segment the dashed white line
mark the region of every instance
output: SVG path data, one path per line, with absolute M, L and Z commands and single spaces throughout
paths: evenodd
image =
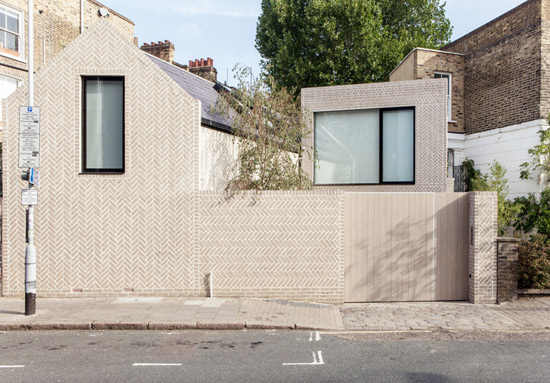
M 182 366 L 182 364 L 180 363 L 134 363 L 133 366 Z
M 22 365 L 0 365 L 0 369 L 3 368 L 3 369 L 18 368 L 23 368 L 26 366 Z

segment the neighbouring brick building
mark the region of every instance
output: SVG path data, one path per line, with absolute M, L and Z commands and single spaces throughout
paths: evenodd
M 175 62 L 175 48 L 174 44 L 167 40 L 163 41 L 147 43 L 143 44 L 140 49 L 171 64 L 190 72 L 207 80 L 213 83 L 217 83 L 217 71 L 214 65 L 212 58 L 202 59 L 196 59 L 193 61 L 189 60 L 189 65 L 186 65 Z
M 465 157 L 472 158 L 482 171 L 487 172 L 490 164 L 496 159 L 507 168 L 512 197 L 541 190 L 535 182 L 519 180 L 519 164 L 529 160 L 527 150 L 538 143 L 538 131 L 547 126 L 545 119 L 550 111 L 550 0 L 529 0 L 497 18 L 437 51 L 419 48 L 410 53 L 392 74 L 389 80 L 396 81 L 445 76 L 451 80 L 452 109 L 449 114 L 448 145 L 450 150 L 448 159 L 458 166 Z
M 134 23 L 129 19 L 100 3 L 94 0 L 34 0 L 34 71 L 44 66 L 66 46 L 80 34 L 82 29 L 86 29 L 100 17 L 105 17 L 130 41 L 134 41 Z M 28 36 L 28 0 L 0 0 L 0 99 L 8 96 L 27 78 Z M 1 128 L 4 120 L 0 113 L 0 141 L 1 139 Z

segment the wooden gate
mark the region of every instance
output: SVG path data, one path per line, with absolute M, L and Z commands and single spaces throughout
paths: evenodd
M 346 193 L 345 201 L 345 302 L 431 301 L 447 301 L 468 300 L 468 193 L 440 194 L 416 193 Z

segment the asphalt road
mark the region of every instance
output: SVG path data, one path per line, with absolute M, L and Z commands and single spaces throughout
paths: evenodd
M 0 334 L 0 382 L 456 382 L 550 382 L 550 332 L 532 333 L 399 333 L 367 334 L 355 333 L 329 334 L 306 331 L 196 331 L 174 332 L 134 331 L 78 332 L 65 331 L 61 332 L 8 332 Z

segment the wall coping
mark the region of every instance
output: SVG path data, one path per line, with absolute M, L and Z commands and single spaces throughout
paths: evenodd
M 509 242 L 521 242 L 521 239 L 509 237 L 498 237 L 497 240 L 499 242 L 504 242 L 502 243 Z

